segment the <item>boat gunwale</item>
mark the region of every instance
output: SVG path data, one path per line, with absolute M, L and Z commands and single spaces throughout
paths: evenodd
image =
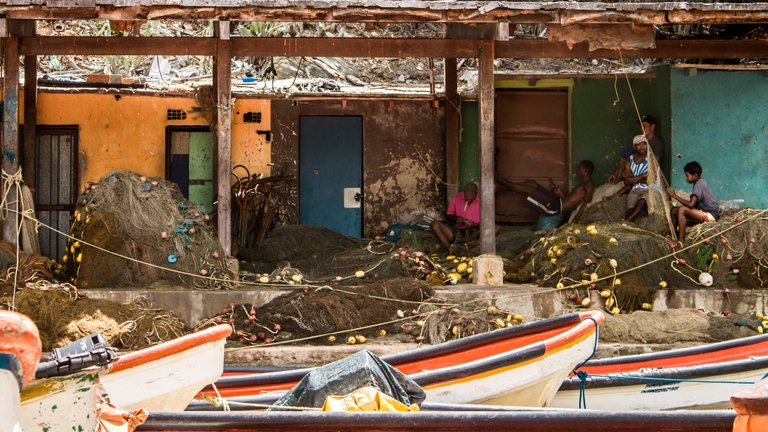
M 674 368 L 653 369 L 646 371 L 620 372 L 609 374 L 602 373 L 594 375 L 588 375 L 585 384 L 585 388 L 599 388 L 625 386 L 634 386 L 648 384 L 642 382 L 642 378 L 653 378 L 656 383 L 659 378 L 663 378 L 665 383 L 681 382 L 682 380 L 697 379 L 736 373 L 764 368 L 768 368 L 768 356 L 761 356 L 731 361 Z M 576 376 L 572 376 L 565 379 L 559 390 L 576 390 L 580 388 L 581 380 Z M 603 375 L 611 375 L 610 377 Z
M 511 327 L 415 350 L 381 357 L 387 363 L 395 367 L 403 364 L 432 359 L 445 355 L 485 346 L 489 344 L 509 339 L 512 335 L 519 337 L 563 327 L 570 327 L 565 331 L 546 339 L 522 346 L 518 348 L 465 364 L 449 366 L 434 370 L 416 373 L 422 381 L 417 381 L 421 385 L 427 385 L 446 380 L 441 375 L 448 372 L 453 374 L 460 373 L 464 377 L 497 369 L 500 364 L 510 365 L 510 357 L 521 356 L 517 363 L 540 357 L 573 341 L 593 330 L 591 321 L 595 319 L 598 324 L 604 320 L 604 315 L 599 311 L 578 312 L 532 323 L 525 326 Z M 248 386 L 259 386 L 282 383 L 291 379 L 298 381 L 314 368 L 302 368 L 293 370 L 230 376 L 223 377 L 215 384 L 218 389 Z M 467 369 L 469 364 L 473 369 Z
M 210 431 L 301 430 L 323 431 L 332 430 L 342 431 L 389 430 L 411 431 L 478 430 L 551 430 L 555 427 L 564 427 L 557 430 L 616 430 L 616 425 L 624 425 L 621 430 L 695 430 L 699 431 L 730 430 L 737 413 L 728 410 L 694 411 L 614 412 L 608 411 L 543 408 L 539 410 L 527 409 L 512 411 L 501 409 L 491 414 L 487 411 L 423 411 L 416 413 L 388 412 L 249 412 L 245 411 L 215 412 L 208 411 L 162 412 L 153 413 L 144 424 L 138 427 L 137 431 L 177 431 L 206 430 Z
M 620 364 L 639 363 L 649 361 L 655 361 L 663 359 L 667 359 L 692 356 L 699 356 L 703 354 L 711 354 L 717 352 L 726 351 L 751 345 L 755 345 L 755 341 L 759 341 L 759 344 L 768 343 L 768 333 L 766 334 L 758 335 L 709 344 L 695 346 L 655 352 L 591 360 L 586 363 L 582 368 L 588 368 L 594 366 L 604 366 Z
M 111 374 L 132 368 L 200 346 L 204 344 L 227 338 L 232 332 L 232 327 L 227 324 L 219 325 L 173 339 L 169 341 L 120 356 L 116 361 L 112 363 L 109 372 Z

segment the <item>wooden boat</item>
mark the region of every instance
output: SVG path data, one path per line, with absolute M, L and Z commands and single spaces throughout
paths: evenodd
M 113 404 L 123 409 L 130 410 L 141 408 L 150 411 L 182 411 L 202 388 L 214 382 L 221 377 L 223 371 L 224 345 L 232 330 L 229 325 L 219 325 L 157 345 L 122 356 L 110 366 L 109 372 L 100 379 Z
M 0 431 L 21 432 L 21 424 L 20 389 L 33 379 L 35 370 L 41 355 L 41 345 L 37 328 L 29 318 L 21 314 L 11 311 L 0 311 Z
M 503 329 L 381 358 L 411 378 L 425 390 L 428 401 L 443 403 L 476 403 L 523 406 L 547 406 L 562 381 L 574 367 L 592 354 L 596 343 L 596 329 L 605 317 L 599 310 L 562 316 L 525 325 Z M 310 369 L 294 370 L 223 377 L 215 385 L 223 397 L 256 395 L 266 392 L 282 393 L 293 387 Z M 215 396 L 215 392 L 209 388 L 204 394 Z
M 598 430 L 602 432 L 621 431 L 677 431 L 690 430 L 700 432 L 731 431 L 736 414 L 732 411 L 701 411 L 615 412 L 584 410 L 558 410 L 546 408 L 528 408 L 469 406 L 464 405 L 445 411 L 425 411 L 407 413 L 383 412 L 245 412 L 241 411 L 219 412 L 197 412 L 151 413 L 146 423 L 138 429 L 144 432 L 195 431 L 245 432 L 256 431 L 435 431 L 515 431 L 557 431 L 562 432 Z
M 759 381 L 768 374 L 768 334 L 717 343 L 660 352 L 595 360 L 591 360 L 577 370 L 585 377 L 583 399 L 589 409 L 620 410 L 724 409 L 729 407 L 729 397 L 750 384 Z M 567 408 L 578 408 L 582 382 L 579 376 L 575 374 L 566 379 L 549 406 Z

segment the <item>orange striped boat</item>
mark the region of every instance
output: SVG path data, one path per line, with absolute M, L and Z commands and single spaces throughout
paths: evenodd
M 570 371 L 592 354 L 596 345 L 596 330 L 605 317 L 600 311 L 585 311 L 519 326 L 502 329 L 411 351 L 381 358 L 410 377 L 426 391 L 428 401 L 439 403 L 476 403 L 513 406 L 546 406 Z M 293 370 L 224 377 L 215 384 L 222 397 L 252 396 L 269 392 L 282 393 L 293 387 L 310 369 Z M 215 396 L 214 389 L 206 389 L 205 394 Z
M 122 356 L 112 364 L 108 373 L 100 378 L 101 383 L 107 391 L 113 404 L 123 409 L 132 410 L 140 408 L 157 411 L 182 411 L 200 390 L 220 378 L 223 371 L 224 347 L 227 338 L 233 329 L 228 325 L 219 325 Z
M 582 379 L 575 374 L 565 380 L 550 406 L 566 408 L 578 408 L 580 403 L 591 409 L 620 410 L 726 409 L 730 407 L 729 397 L 751 384 L 768 376 L 768 333 L 750 337 L 686 348 L 638 355 L 624 356 L 589 361 L 577 370 L 585 380 L 582 387 Z
M 36 325 L 26 316 L 16 312 L 0 310 L 0 431 L 21 431 L 20 391 L 22 387 L 28 385 L 34 377 L 36 368 L 41 356 L 41 343 Z

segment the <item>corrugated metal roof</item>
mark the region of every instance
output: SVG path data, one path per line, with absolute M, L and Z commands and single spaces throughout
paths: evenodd
M 610 2 L 564 1 L 491 1 L 345 0 L 322 1 L 278 0 L 0 0 L 0 12 L 11 18 L 43 19 L 52 18 L 154 19 L 158 18 L 181 19 L 281 19 L 289 21 L 341 21 L 352 22 L 375 21 L 432 21 L 459 22 L 512 20 L 516 22 L 563 22 L 573 19 L 573 14 L 597 14 L 584 18 L 594 20 L 621 20 L 621 15 L 646 14 L 659 21 L 676 23 L 694 20 L 701 22 L 768 22 L 768 2 L 640 2 L 626 1 Z

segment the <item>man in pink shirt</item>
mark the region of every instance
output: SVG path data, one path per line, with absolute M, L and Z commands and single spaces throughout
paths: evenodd
M 449 249 L 455 237 L 456 231 L 462 229 L 475 229 L 479 226 L 480 218 L 480 207 L 477 184 L 472 183 L 468 183 L 465 187 L 463 192 L 457 193 L 452 199 L 449 205 L 446 216 L 447 222 L 439 221 L 433 221 L 431 225 L 432 230 L 442 245 Z

